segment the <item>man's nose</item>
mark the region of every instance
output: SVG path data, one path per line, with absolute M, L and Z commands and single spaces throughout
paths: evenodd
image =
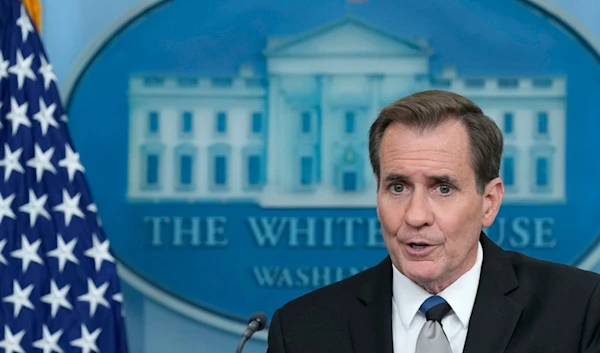
M 424 226 L 428 226 L 432 225 L 434 217 L 430 205 L 429 199 L 427 195 L 426 191 L 420 190 L 415 190 L 411 196 L 408 206 L 405 213 L 405 222 L 410 226 L 414 228 L 420 228 Z

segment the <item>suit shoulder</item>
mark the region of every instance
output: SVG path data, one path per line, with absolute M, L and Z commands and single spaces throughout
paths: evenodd
M 573 266 L 544 260 L 533 258 L 517 252 L 506 252 L 510 258 L 518 277 L 526 277 L 540 281 L 550 281 L 560 286 L 569 285 L 588 287 L 593 288 L 600 285 L 600 274 L 578 268 Z

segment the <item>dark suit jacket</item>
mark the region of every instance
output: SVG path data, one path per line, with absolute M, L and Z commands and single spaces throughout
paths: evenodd
M 600 275 L 566 266 L 537 260 L 518 253 L 504 251 L 482 233 L 481 240 L 484 256 L 480 281 L 463 353 L 600 353 Z M 288 303 L 274 313 L 269 331 L 268 353 L 393 353 L 391 321 L 392 272 L 389 256 L 378 265 L 351 277 L 303 296 Z

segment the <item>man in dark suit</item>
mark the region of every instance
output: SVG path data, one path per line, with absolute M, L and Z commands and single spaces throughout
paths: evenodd
M 269 329 L 268 353 L 502 353 L 600 353 L 600 275 L 563 265 L 540 261 L 515 252 L 503 251 L 481 231 L 493 223 L 502 202 L 504 188 L 499 172 L 503 143 L 502 135 L 495 123 L 475 104 L 462 96 L 442 91 L 426 91 L 403 98 L 384 108 L 371 127 L 369 135 L 369 153 L 377 184 L 377 210 L 384 240 L 389 256 L 379 264 L 356 275 L 293 300 L 275 312 Z

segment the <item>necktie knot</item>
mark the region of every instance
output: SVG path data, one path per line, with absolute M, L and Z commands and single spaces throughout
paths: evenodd
M 441 323 L 442 318 L 449 313 L 451 309 L 450 305 L 440 296 L 431 296 L 423 302 L 419 310 L 424 313 L 428 321 L 436 321 Z

